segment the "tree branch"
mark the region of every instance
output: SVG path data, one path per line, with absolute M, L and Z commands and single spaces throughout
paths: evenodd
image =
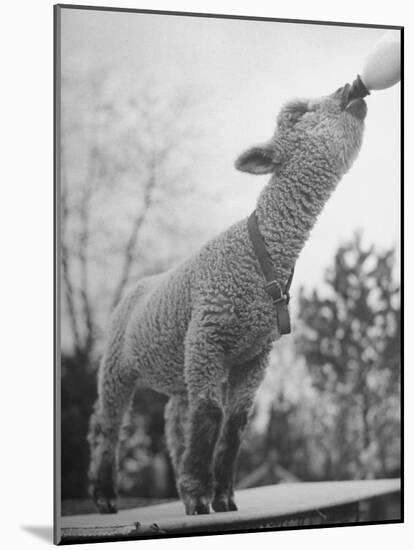
M 94 343 L 94 327 L 93 316 L 89 296 L 88 273 L 88 255 L 90 224 L 90 203 L 93 190 L 93 181 L 96 169 L 98 150 L 94 145 L 91 150 L 91 162 L 87 177 L 85 184 L 79 212 L 81 229 L 79 237 L 78 256 L 80 264 L 80 296 L 82 304 L 82 309 L 85 325 L 86 334 L 84 344 L 84 350 L 88 353 L 91 351 Z
M 112 310 L 118 303 L 129 280 L 134 254 L 140 231 L 147 216 L 148 212 L 153 200 L 153 192 L 156 185 L 155 168 L 155 163 L 151 163 L 150 173 L 145 186 L 143 204 L 140 215 L 134 220 L 125 246 L 120 278 L 114 292 L 111 307 Z
M 78 352 L 81 348 L 81 342 L 76 313 L 75 302 L 75 290 L 71 282 L 70 256 L 67 245 L 65 241 L 68 216 L 68 211 L 67 194 L 64 174 L 62 173 L 61 211 L 61 257 L 62 273 L 64 292 L 70 323 L 72 330 L 72 335 L 75 347 Z

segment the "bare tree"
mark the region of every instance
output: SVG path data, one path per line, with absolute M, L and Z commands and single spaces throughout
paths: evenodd
M 187 89 L 165 90 L 154 84 L 148 84 L 144 87 L 119 86 L 115 76 L 103 71 L 84 78 L 67 78 L 63 80 L 61 186 L 61 221 L 62 285 L 66 338 L 76 354 L 81 354 L 87 363 L 91 360 L 105 320 L 110 310 L 117 304 L 134 277 L 168 267 L 172 255 L 166 256 L 165 265 L 160 265 L 160 252 L 155 259 L 144 251 L 143 233 L 153 235 L 162 231 L 162 221 L 166 216 L 165 207 L 196 192 L 191 182 L 191 161 L 197 153 L 197 145 L 200 132 L 196 114 L 192 114 L 196 103 Z M 183 219 L 169 220 L 168 232 L 163 235 L 163 241 L 172 243 L 175 234 L 182 230 Z

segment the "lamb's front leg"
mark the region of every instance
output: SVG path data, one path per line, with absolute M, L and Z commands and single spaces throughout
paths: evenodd
M 215 511 L 236 511 L 237 507 L 234 498 L 234 483 L 238 454 L 244 431 L 248 421 L 248 417 L 258 388 L 263 378 L 267 362 L 267 351 L 249 363 L 232 367 L 229 375 L 228 386 L 228 400 L 223 428 L 218 444 L 217 453 L 215 459 L 215 478 L 214 499 L 211 505 Z
M 185 437 L 185 450 L 178 482 L 178 489 L 188 515 L 210 513 L 210 506 L 213 496 L 213 457 L 223 418 L 222 395 L 221 383 L 224 371 L 222 350 L 211 331 L 205 328 L 192 325 L 188 332 L 185 345 L 185 374 L 189 401 L 188 420 Z

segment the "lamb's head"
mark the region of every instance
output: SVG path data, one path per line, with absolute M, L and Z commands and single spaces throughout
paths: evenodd
M 311 166 L 314 174 L 318 178 L 318 169 L 331 174 L 334 180 L 338 180 L 350 167 L 360 149 L 363 133 L 364 121 L 367 111 L 366 103 L 362 98 L 350 99 L 350 86 L 347 84 L 332 94 L 315 100 L 293 100 L 284 106 L 278 116 L 276 130 L 272 138 L 266 143 L 250 148 L 237 159 L 235 165 L 239 170 L 255 174 L 273 173 L 282 175 L 285 171 L 294 172 L 300 176 L 301 167 Z

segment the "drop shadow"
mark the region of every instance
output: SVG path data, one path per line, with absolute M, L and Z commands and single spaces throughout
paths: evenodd
M 49 543 L 53 543 L 53 526 L 29 526 L 25 525 L 20 527 L 25 531 Z

